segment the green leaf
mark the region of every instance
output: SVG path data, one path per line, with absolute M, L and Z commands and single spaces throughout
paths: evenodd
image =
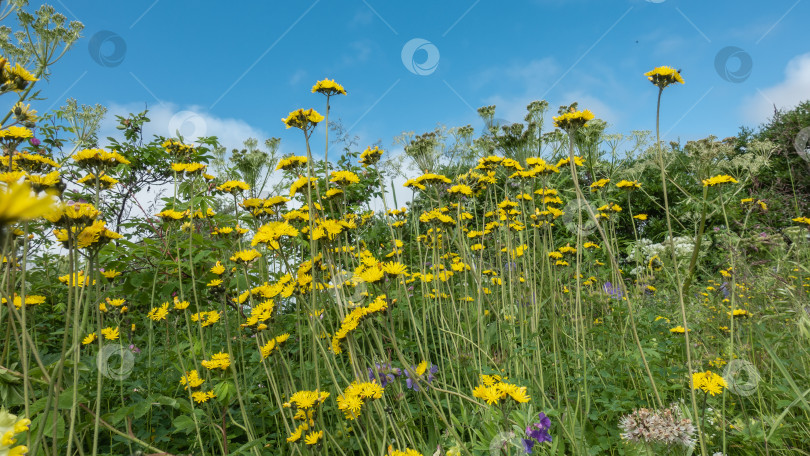
M 60 395 L 58 399 L 58 407 L 61 409 L 70 409 L 74 403 L 73 399 L 73 395 L 71 390 L 65 390 Z M 86 403 L 87 399 L 82 395 L 77 393 L 76 402 Z
M 54 436 L 54 432 L 53 415 L 50 413 L 43 429 L 43 433 L 46 437 L 53 438 Z M 65 436 L 65 422 L 63 417 L 59 415 L 56 420 L 56 427 L 55 429 L 57 438 L 61 438 Z M 43 418 L 46 414 L 39 414 L 32 422 L 30 427 L 32 436 L 36 434 L 43 423 Z
M 180 407 L 180 403 L 177 399 L 166 396 L 160 396 L 151 398 L 151 402 L 163 405 L 169 406 L 176 409 Z
M 213 389 L 217 399 L 221 404 L 226 405 L 230 403 L 235 393 L 235 386 L 230 380 L 226 380 L 215 385 Z
M 195 425 L 194 420 L 190 417 L 186 415 L 182 415 L 175 418 L 172 425 L 176 428 L 176 432 L 182 432 L 187 434 L 195 430 Z
M 257 438 L 245 444 L 232 453 L 230 454 L 235 455 L 242 454 L 246 454 L 248 450 L 262 443 L 265 440 L 262 438 Z

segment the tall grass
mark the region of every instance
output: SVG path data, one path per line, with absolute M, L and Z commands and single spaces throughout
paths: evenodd
M 164 199 L 161 214 L 132 220 L 130 227 L 152 231 L 142 238 L 93 233 L 93 222 L 106 217 L 89 206 L 62 205 L 42 221 L 4 228 L 0 360 L 0 392 L 6 408 L 33 421 L 29 433 L 17 435 L 33 454 L 342 454 L 521 454 L 531 445 L 533 454 L 753 454 L 803 454 L 808 434 L 808 240 L 801 219 L 781 237 L 763 238 L 752 224 L 769 209 L 764 202 L 739 200 L 754 171 L 712 152 L 713 142 L 695 145 L 694 172 L 684 177 L 669 174 L 674 152 L 659 141 L 605 135 L 604 125 L 571 105 L 555 116 L 555 130 L 543 132 L 548 105 L 532 103 L 525 125 L 493 126 L 494 106 L 480 110 L 488 129 L 475 139 L 471 127 L 442 131 L 404 139 L 406 155 L 424 174 L 405 183 L 414 192 L 407 209 L 388 208 L 390 177 L 379 149 L 347 150 L 336 165 L 317 160 L 309 139 L 323 118 L 314 111 L 295 111 L 284 121 L 306 135 L 307 155 L 269 163 L 291 188 L 269 196 L 255 191 L 266 176 L 232 167 L 220 180 L 205 173 L 213 155 L 207 144 L 187 145 L 180 140 L 158 141 L 172 160 L 173 196 Z M 84 192 L 96 208 L 104 206 L 106 191 L 99 176 L 122 177 L 137 158 L 100 160 L 101 152 L 82 151 L 64 161 L 61 172 L 75 168 L 95 175 Z M 641 438 L 632 437 L 626 417 L 641 409 L 675 416 L 696 429 L 670 444 L 655 425 Z M 49 237 L 55 227 L 65 255 L 30 248 L 29 235 Z M 697 384 L 695 374 L 710 370 L 724 379 L 717 394 Z M 382 195 L 383 211 L 366 212 L 372 194 Z M 637 156 L 622 158 L 620 145 L 629 139 Z M 769 146 L 761 143 L 759 153 L 767 159 Z

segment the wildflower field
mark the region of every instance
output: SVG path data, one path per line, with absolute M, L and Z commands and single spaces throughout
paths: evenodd
M 3 259 L 0 280 L 0 455 L 391 455 L 789 455 L 810 453 L 810 163 L 794 150 L 793 136 L 810 121 L 808 102 L 791 112 L 777 112 L 770 123 L 732 138 L 663 143 L 658 131 L 608 134 L 599 114 L 575 103 L 555 109 L 543 100 L 529 104 L 524 122 L 498 126 L 495 105 L 478 109 L 484 128 L 456 127 L 397 138 L 406 150 L 402 160 L 422 171 L 404 182 L 413 198 L 391 207 L 393 178 L 389 154 L 382 145 L 356 144 L 332 121 L 352 89 L 327 78 L 313 83 L 310 107 L 278 115 L 278 137 L 303 136 L 307 148 L 294 155 L 279 155 L 280 138 L 247 141 L 245 150 L 225 151 L 215 138 L 143 137 L 148 111 L 117 118 L 122 140 L 96 138 L 99 112 L 72 102 L 57 111 L 37 113 L 28 103 L 51 60 L 78 39 L 81 28 L 42 8 L 23 24 L 50 37 L 49 47 L 4 48 L 0 88 L 7 111 L 0 130 L 0 243 Z M 648 112 L 654 119 L 688 82 L 688 74 L 663 65 L 640 75 L 659 96 Z M 324 145 L 310 140 L 316 128 L 332 133 Z

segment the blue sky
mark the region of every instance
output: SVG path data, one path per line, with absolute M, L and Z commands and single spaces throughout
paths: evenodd
M 805 23 L 810 14 L 810 1 L 722 1 L 568 0 L 401 2 L 378 0 L 353 1 L 235 2 L 153 0 L 125 2 L 55 0 L 55 8 L 85 24 L 84 38 L 55 66 L 50 81 L 42 86 L 47 100 L 36 103 L 38 110 L 60 105 L 69 96 L 84 104 L 102 103 L 116 113 L 148 107 L 153 110 L 153 132 L 168 135 L 171 127 L 186 132 L 220 136 L 231 147 L 247 136 L 282 137 L 282 151 L 301 154 L 301 133 L 285 129 L 280 119 L 299 107 L 323 110 L 324 97 L 309 92 L 314 82 L 327 76 L 346 86 L 348 96 L 334 99 L 332 118 L 340 118 L 361 140 L 361 148 L 380 140 L 383 148 L 393 148 L 392 139 L 403 131 L 427 132 L 437 125 L 482 127 L 474 108 L 497 104 L 496 118 L 519 122 L 529 101 L 546 98 L 553 108 L 576 101 L 610 123 L 610 132 L 653 129 L 656 89 L 641 74 L 658 65 L 681 68 L 687 84 L 665 90 L 661 129 L 668 140 L 735 135 L 740 125 L 756 125 L 767 117 L 773 103 L 787 108 L 810 96 L 810 32 Z M 403 47 L 410 42 L 421 47 L 403 58 Z M 106 122 L 102 134 L 115 132 L 110 122 Z

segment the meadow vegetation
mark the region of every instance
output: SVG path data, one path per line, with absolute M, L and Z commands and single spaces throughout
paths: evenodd
M 594 113 L 575 104 L 554 110 L 544 100 L 530 103 L 523 123 L 497 125 L 494 105 L 478 109 L 483 128 L 455 127 L 397 137 L 405 153 L 394 158 L 379 145 L 359 145 L 334 119 L 348 90 L 327 78 L 312 86 L 312 109 L 293 110 L 274 127 L 283 136 L 303 135 L 307 148 L 292 156 L 279 154 L 280 139 L 248 139 L 243 150 L 225 151 L 216 138 L 144 137 L 148 111 L 118 118 L 119 139 L 96 137 L 105 109 L 73 102 L 53 112 L 37 113 L 28 104 L 49 68 L 78 38 L 81 27 L 45 6 L 31 15 L 13 7 L 22 35 L 3 34 L 0 88 L 9 110 L 0 129 L 0 296 L 0 455 L 240 454 L 425 455 L 509 455 L 810 454 L 810 160 L 794 144 L 801 129 L 810 125 L 810 102 L 778 113 L 765 126 L 741 129 L 738 137 L 663 143 L 657 130 L 616 134 Z M 645 75 L 660 97 L 648 110 L 655 121 L 689 74 L 659 66 Z M 404 170 L 411 199 L 391 206 L 394 181 Z M 311 141 L 315 129 L 331 132 L 324 145 Z

